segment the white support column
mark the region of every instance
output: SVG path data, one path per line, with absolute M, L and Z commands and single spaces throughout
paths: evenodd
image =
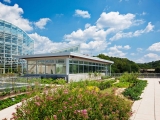
M 68 84 L 69 82 L 69 58 L 66 58 L 66 74 L 68 77 Z

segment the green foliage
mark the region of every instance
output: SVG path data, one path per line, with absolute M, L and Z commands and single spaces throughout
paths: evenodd
M 139 73 L 129 73 L 125 72 L 120 78 L 120 82 L 124 82 L 135 83 L 137 82 L 138 74 Z
M 100 82 L 101 83 L 97 86 L 101 89 L 99 90 L 104 90 L 104 89 L 112 87 L 112 86 L 115 81 L 116 80 L 108 80 L 104 81 Z
M 44 78 L 40 80 L 41 82 L 41 84 L 57 84 L 64 85 L 66 82 L 66 80 L 62 78 L 59 78 L 55 80 L 51 78 Z
M 113 85 L 114 87 L 123 88 L 127 88 L 133 85 L 131 84 L 133 83 L 125 82 L 121 82 L 117 83 Z
M 108 79 L 112 77 L 110 76 L 101 76 L 101 79 L 105 80 L 103 79 Z
M 103 54 L 100 54 L 96 57 L 100 57 L 98 58 L 109 60 L 114 61 L 114 65 L 113 63 L 111 72 L 114 73 L 120 73 L 129 72 L 127 73 L 135 72 L 139 72 L 139 67 L 135 62 L 131 61 L 126 58 L 122 58 L 112 57 L 107 56 Z
M 1 110 L 15 104 L 21 102 L 22 99 L 26 98 L 27 95 L 22 94 L 24 95 L 19 95 L 15 97 L 14 96 L 14 100 L 13 98 L 9 98 L 2 100 L 0 100 L 0 110 Z
M 79 88 L 78 86 L 76 90 L 65 88 L 59 89 L 58 88 L 56 92 L 50 91 L 49 90 L 47 94 L 40 94 L 35 97 L 32 99 L 25 102 L 26 103 L 21 105 L 23 106 L 17 108 L 17 112 L 13 114 L 13 118 L 16 120 L 25 120 L 23 119 L 32 120 L 39 120 L 37 119 L 46 120 L 50 119 L 53 120 L 71 120 L 69 119 L 76 120 L 105 120 L 103 119 L 112 120 L 128 120 L 130 116 L 131 112 L 130 107 L 131 109 L 131 103 L 117 96 L 111 95 L 105 93 L 103 94 L 99 92 L 96 92 L 93 90 L 82 89 L 78 90 Z
M 124 93 L 122 94 L 130 99 L 135 100 L 139 100 L 140 99 L 140 95 L 141 95 L 144 89 L 147 85 L 147 81 L 142 80 L 138 80 L 137 83 L 136 83 L 132 86 L 124 90 L 126 91 L 122 92 Z

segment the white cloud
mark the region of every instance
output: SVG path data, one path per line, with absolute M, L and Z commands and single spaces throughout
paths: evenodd
M 89 11 L 85 11 L 77 9 L 76 11 L 75 9 L 75 16 L 86 18 L 90 18 L 91 17 L 89 13 L 87 12 Z
M 115 28 L 119 30 L 123 30 L 128 28 L 135 24 L 139 24 L 137 23 L 142 22 L 142 21 L 135 20 L 135 15 L 130 13 L 124 14 L 125 15 L 118 13 L 120 12 L 111 12 L 107 13 L 103 12 L 100 16 L 100 17 L 97 21 L 97 26 L 101 28 Z
M 127 50 L 131 48 L 129 45 L 125 45 L 124 48 L 125 49 Z
M 44 27 L 47 23 L 47 22 L 51 20 L 48 18 L 41 18 L 39 21 L 34 23 L 35 25 L 36 26 L 41 29 L 42 29 L 46 28 Z
M 157 54 L 153 53 L 149 53 L 143 56 L 146 58 L 150 58 L 159 59 L 160 58 Z
M 150 51 L 155 51 L 160 52 L 160 42 L 158 42 L 153 44 L 147 49 Z
M 3 0 L 4 2 L 11 3 L 11 0 Z
M 152 61 L 156 61 L 160 59 L 160 56 L 154 53 L 149 53 L 145 55 L 141 58 L 136 60 L 137 63 L 146 63 Z
M 35 54 L 45 53 L 49 53 L 53 50 L 55 50 L 59 48 L 59 46 L 64 46 L 67 44 L 65 43 L 60 42 L 58 43 L 51 41 L 48 37 L 42 36 L 40 36 L 40 35 L 36 33 L 31 33 L 33 34 L 29 34 L 30 37 L 34 39 L 34 44 L 35 42 L 34 46 Z
M 154 25 L 151 24 L 151 22 L 149 22 L 145 29 L 139 30 L 134 31 L 136 32 L 131 32 L 125 33 L 121 31 L 120 31 L 114 35 L 114 36 L 109 39 L 112 41 L 113 41 L 123 38 L 128 38 L 140 36 L 142 34 L 147 33 L 153 31 Z
M 112 47 L 108 48 L 108 51 L 110 52 L 105 53 L 106 55 L 115 57 L 119 57 L 123 58 L 127 56 L 125 55 L 128 53 L 126 53 L 121 50 L 126 50 L 130 49 L 130 46 L 128 45 L 123 46 L 119 45 L 117 45 L 119 46 L 115 45 Z
M 31 21 L 30 23 L 29 20 L 25 19 L 22 17 L 23 11 L 22 7 L 21 9 L 16 3 L 14 6 L 9 6 L 5 5 L 0 2 L 0 19 L 2 19 L 12 23 L 16 25 L 22 29 L 26 31 L 31 31 L 33 29 L 31 25 Z
M 140 52 L 144 49 L 141 48 L 137 48 L 137 51 Z

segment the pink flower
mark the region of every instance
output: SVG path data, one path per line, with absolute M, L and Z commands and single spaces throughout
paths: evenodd
M 53 115 L 54 120 L 57 120 L 57 116 L 55 115 Z
M 40 103 L 38 102 L 33 102 L 38 106 L 40 106 Z
M 57 110 L 60 112 L 62 112 L 62 110 Z

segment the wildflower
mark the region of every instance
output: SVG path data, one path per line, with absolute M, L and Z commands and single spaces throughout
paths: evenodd
M 64 106 L 64 110 L 65 109 L 68 107 Z
M 57 120 L 57 116 L 55 115 L 53 115 L 54 120 Z
M 62 112 L 62 110 L 57 110 L 60 112 Z
M 40 103 L 38 102 L 33 102 L 38 106 L 40 106 Z

